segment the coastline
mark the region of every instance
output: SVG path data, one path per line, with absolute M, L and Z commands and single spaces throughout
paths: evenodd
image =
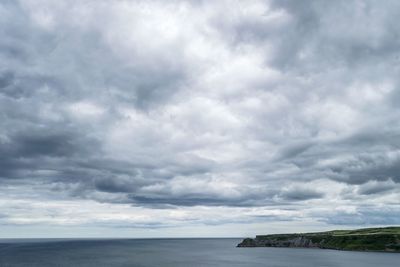
M 380 252 L 400 253 L 400 227 L 387 227 L 385 228 L 369 228 L 353 230 L 337 230 L 324 232 L 308 233 L 279 234 L 265 235 L 259 235 L 254 238 L 245 238 L 236 247 L 274 247 L 297 248 L 309 248 L 330 249 L 344 251 Z

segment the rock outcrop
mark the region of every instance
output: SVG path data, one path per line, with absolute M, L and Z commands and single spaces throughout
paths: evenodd
M 400 227 L 389 227 L 385 228 L 372 228 L 346 231 L 348 230 L 341 230 L 316 233 L 291 234 L 260 235 L 255 238 L 245 238 L 241 243 L 236 246 L 241 247 L 291 247 L 314 248 L 346 250 L 369 251 L 381 251 L 400 252 Z
M 320 247 L 320 243 L 313 243 L 312 239 L 308 238 L 304 236 L 297 236 L 299 237 L 287 238 L 283 238 L 285 239 L 280 238 L 268 237 L 262 238 L 256 237 L 255 239 L 249 238 L 244 239 L 239 245 L 238 243 L 238 247 L 308 247 L 306 248 L 315 247 Z

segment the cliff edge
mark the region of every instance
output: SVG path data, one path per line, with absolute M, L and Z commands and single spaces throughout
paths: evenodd
M 257 235 L 256 238 L 246 238 L 236 247 L 292 247 L 313 248 L 330 249 L 360 251 L 375 251 L 396 252 L 400 252 L 400 227 L 387 227 L 383 228 L 369 228 L 353 230 L 337 230 L 324 232 L 310 233 L 279 234 L 265 235 Z

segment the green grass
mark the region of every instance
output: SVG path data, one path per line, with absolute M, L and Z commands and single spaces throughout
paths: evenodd
M 381 234 L 395 234 L 400 235 L 400 227 L 386 227 L 384 228 L 369 228 L 353 230 L 337 230 L 331 231 L 333 235 L 362 235 Z
M 283 238 L 296 236 L 312 236 L 331 235 L 335 236 L 362 235 L 379 235 L 383 234 L 400 235 L 400 227 L 386 227 L 384 228 L 367 228 L 352 230 L 335 230 L 323 232 L 305 233 L 283 234 L 261 235 L 256 236 L 259 237 L 272 237 Z
M 320 248 L 346 250 L 378 251 L 393 251 L 400 252 L 400 227 L 387 227 L 383 228 L 370 228 L 351 230 L 336 230 L 324 232 L 308 233 L 281 234 L 267 235 L 260 235 L 255 238 L 258 240 L 266 239 L 280 241 L 284 242 L 297 237 L 303 237 L 309 239 Z

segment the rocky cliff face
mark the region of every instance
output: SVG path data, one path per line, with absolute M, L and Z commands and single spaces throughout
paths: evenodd
M 320 247 L 320 243 L 315 243 L 310 239 L 306 237 L 300 236 L 298 237 L 289 238 L 285 239 L 273 238 L 274 237 L 268 238 L 254 238 L 256 239 L 248 238 L 244 239 L 241 243 L 236 246 L 241 247 L 305 247 L 309 248 L 314 247 Z

